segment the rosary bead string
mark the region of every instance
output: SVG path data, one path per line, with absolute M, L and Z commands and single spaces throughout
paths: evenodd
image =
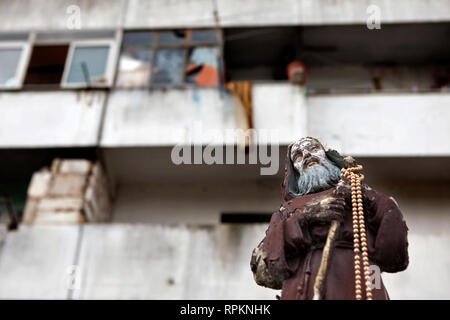
M 341 172 L 343 176 L 351 181 L 351 185 L 352 195 L 351 194 L 352 204 L 353 232 L 354 265 L 355 281 L 355 296 L 356 300 L 362 300 L 362 285 L 361 283 L 363 275 L 364 281 L 364 286 L 367 300 L 372 300 L 372 294 L 370 280 L 369 263 L 367 245 L 367 237 L 364 219 L 363 201 L 362 199 L 361 182 L 365 177 L 360 173 L 364 167 L 360 165 L 345 169 L 344 167 Z M 363 264 L 363 273 L 361 276 L 361 259 Z

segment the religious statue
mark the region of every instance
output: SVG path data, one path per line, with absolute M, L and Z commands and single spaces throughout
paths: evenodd
M 272 215 L 265 237 L 253 251 L 251 261 L 251 267 L 257 284 L 274 289 L 282 289 L 280 298 L 289 300 L 334 299 L 382 300 L 390 299 L 380 276 L 381 272 L 393 273 L 405 270 L 409 264 L 407 235 L 408 229 L 397 204 L 393 198 L 377 192 L 367 185 L 362 183 L 362 166 L 358 166 L 352 157 L 344 157 L 334 150 L 326 150 L 319 140 L 311 137 L 306 137 L 290 145 L 287 152 L 285 174 L 282 189 L 284 201 L 279 210 Z

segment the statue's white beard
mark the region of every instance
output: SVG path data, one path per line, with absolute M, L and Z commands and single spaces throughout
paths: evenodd
M 335 185 L 339 181 L 340 177 L 340 169 L 330 161 L 326 158 L 321 165 L 314 165 L 305 169 L 302 169 L 298 180 L 298 188 L 299 196 L 322 191 L 330 188 Z

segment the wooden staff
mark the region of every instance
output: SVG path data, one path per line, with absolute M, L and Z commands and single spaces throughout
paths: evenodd
M 333 220 L 331 223 L 326 242 L 324 247 L 322 255 L 321 262 L 317 275 L 315 279 L 313 300 L 321 300 L 322 291 L 328 265 L 329 260 L 331 255 L 330 253 L 332 246 L 333 242 L 334 242 L 337 229 L 340 223 L 336 220 Z

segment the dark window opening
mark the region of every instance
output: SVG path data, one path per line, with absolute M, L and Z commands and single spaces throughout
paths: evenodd
M 364 25 L 345 25 L 254 28 L 232 28 L 224 30 L 224 59 L 226 66 L 226 81 L 288 81 L 295 83 L 305 84 L 309 93 L 339 91 L 351 92 L 394 91 L 413 91 L 450 90 L 450 46 L 442 39 L 447 39 L 450 32 L 450 23 L 422 23 L 420 24 L 384 24 L 380 30 L 370 30 Z
M 221 223 L 269 223 L 272 215 L 272 213 L 222 213 L 221 216 Z
M 3 214 L 7 221 L 14 221 L 7 216 L 8 210 L 5 211 L 4 200 L 2 204 L 2 198 L 8 197 L 12 208 L 8 211 L 15 213 L 19 218 L 21 217 L 26 203 L 28 186 L 33 173 L 44 167 L 51 167 L 52 162 L 55 158 L 76 159 L 85 159 L 93 161 L 101 159 L 101 151 L 93 147 L 69 147 L 65 148 L 28 148 L 22 149 L 18 148 L 8 149 L 0 149 L 0 167 L 5 169 L 0 171 L 0 215 Z
M 294 59 L 296 50 L 300 42 L 300 27 L 273 27 L 271 28 L 233 28 L 225 30 L 224 41 L 224 58 L 226 66 L 226 77 L 227 81 L 259 80 L 287 80 L 286 66 Z
M 63 74 L 67 55 L 69 47 L 69 45 L 37 45 L 33 47 L 32 55 L 29 62 L 24 84 L 27 86 L 38 86 L 42 85 L 59 87 Z

